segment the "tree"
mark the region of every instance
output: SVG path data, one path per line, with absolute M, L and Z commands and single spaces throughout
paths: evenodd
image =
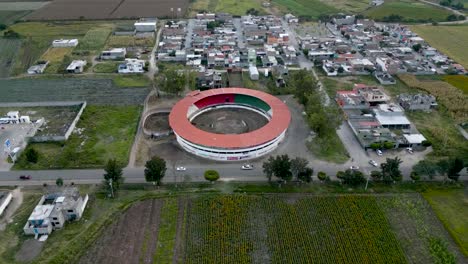
M 374 150 L 380 149 L 381 147 L 381 143 L 373 142 L 375 143 L 371 143 L 369 147 Z
M 422 46 L 422 45 L 418 43 L 418 44 L 413 45 L 412 47 L 415 52 L 419 52 L 421 50 Z
M 382 163 L 381 166 L 383 181 L 388 184 L 393 182 L 394 181 L 401 181 L 402 179 L 402 174 L 400 170 L 399 169 L 399 165 L 403 162 L 397 157 L 393 158 L 387 158 L 385 163 Z
M 271 156 L 270 156 L 268 160 L 263 163 L 263 171 L 266 175 L 269 181 L 271 181 L 272 176 L 274 176 L 283 180 L 288 181 L 292 179 L 291 166 L 291 162 L 289 157 L 286 153 L 285 155 Z
M 432 142 L 428 140 L 425 140 L 421 142 L 422 146 L 427 147 L 431 146 L 432 144 Z
M 2 31 L 6 29 L 7 27 L 7 25 L 2 23 L 0 23 L 0 31 Z
M 327 179 L 327 176 L 325 172 L 321 171 L 319 172 L 318 172 L 317 176 L 319 180 L 323 182 L 324 181 Z
M 371 171 L 371 174 L 370 175 L 374 181 L 378 181 L 381 180 L 382 176 L 382 175 L 381 171 Z
M 313 169 L 308 167 L 306 167 L 303 171 L 299 172 L 298 177 L 298 179 L 304 182 L 310 183 L 312 181 Z
M 420 176 L 426 176 L 432 179 L 435 176 L 439 169 L 436 163 L 426 160 L 422 160 L 413 166 L 413 172 Z
M 5 33 L 3 34 L 5 38 L 19 38 L 20 36 L 21 35 L 13 30 L 9 29 L 3 32 Z
M 291 169 L 290 170 L 294 178 L 298 178 L 299 173 L 303 172 L 307 168 L 308 162 L 306 159 L 298 157 L 296 157 L 290 161 L 290 165 Z
M 343 179 L 345 176 L 345 172 L 343 171 L 338 171 L 336 175 L 337 178 L 341 180 L 343 180 Z
M 383 143 L 383 147 L 386 149 L 393 149 L 395 145 L 394 144 L 393 142 L 386 141 Z
M 157 83 L 161 90 L 172 94 L 178 94 L 184 90 L 187 83 L 187 78 L 184 73 L 183 71 L 184 70 L 179 67 L 171 65 L 164 69 L 164 71 L 159 77 Z
M 415 182 L 420 180 L 420 176 L 417 172 L 413 171 L 412 171 L 410 175 L 410 178 Z
M 160 185 L 162 179 L 165 175 L 166 169 L 167 171 L 166 165 L 166 161 L 158 156 L 155 156 L 146 162 L 145 166 L 145 170 L 144 172 L 146 181 L 148 182 L 152 182 L 158 186 Z
M 343 183 L 349 185 L 356 186 L 364 183 L 366 180 L 363 173 L 361 171 L 357 170 L 355 170 L 347 169 L 344 174 L 343 179 Z
M 112 197 L 114 196 L 114 192 L 120 188 L 121 183 L 123 183 L 123 171 L 122 166 L 118 163 L 116 159 L 109 159 L 105 166 L 104 170 L 105 170 L 104 178 L 106 186 L 108 186 L 111 193 Z
M 205 171 L 204 175 L 205 179 L 211 182 L 212 184 L 220 178 L 220 176 L 218 172 L 219 171 L 213 170 L 208 170 L 206 171 Z
M 452 180 L 456 181 L 458 180 L 460 171 L 464 168 L 464 164 L 462 160 L 460 158 L 456 158 L 452 160 L 450 160 L 447 172 L 447 176 Z
M 32 148 L 28 148 L 25 152 L 26 160 L 31 163 L 37 163 L 39 158 L 39 154 L 38 151 L 31 147 Z
M 56 185 L 60 187 L 63 186 L 64 183 L 62 178 L 58 178 L 57 180 L 56 178 Z

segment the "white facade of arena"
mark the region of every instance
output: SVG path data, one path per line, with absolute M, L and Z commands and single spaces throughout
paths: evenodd
M 187 151 L 201 157 L 213 160 L 222 161 L 226 161 L 247 160 L 257 158 L 269 153 L 276 149 L 279 144 L 281 143 L 285 136 L 287 130 L 284 130 L 279 136 L 270 141 L 263 144 L 246 148 L 226 149 L 208 147 L 195 144 L 186 140 L 180 136 L 174 131 L 177 141 L 182 148 Z M 268 113 L 258 108 L 249 105 L 239 104 L 234 104 L 225 104 L 207 107 L 199 110 L 195 106 L 190 108 L 187 114 L 187 118 L 191 121 L 201 114 L 214 109 L 225 108 L 238 108 L 247 109 L 262 115 L 269 120 L 271 120 L 271 109 Z

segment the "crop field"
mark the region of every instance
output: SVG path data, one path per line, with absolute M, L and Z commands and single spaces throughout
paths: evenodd
M 327 14 L 336 13 L 340 11 L 333 6 L 334 5 L 326 4 L 322 1 L 316 0 L 272 0 L 273 4 L 278 7 L 285 12 L 290 12 L 298 16 L 309 17 L 313 19 L 317 19 L 320 15 Z
M 468 94 L 468 76 L 460 75 L 448 75 L 443 77 L 443 80 L 463 91 L 466 94 Z
M 107 105 L 141 105 L 149 92 L 147 88 L 127 88 L 115 86 L 112 79 L 70 78 L 47 79 L 37 78 L 27 78 L 29 79 L 0 80 L 0 103 L 3 102 L 60 101 L 86 101 L 90 104 Z
M 423 195 L 431 205 L 438 217 L 460 247 L 463 254 L 468 258 L 468 222 L 464 220 L 468 218 L 468 201 L 466 196 L 462 190 L 433 190 L 426 192 Z
M 29 10 L 16 11 L 0 10 L 0 23 L 3 24 L 9 25 L 15 23 L 13 22 L 19 21 L 25 16 L 32 12 Z
M 100 0 L 96 1 L 92 0 L 75 1 L 71 0 L 56 0 L 51 3 L 27 16 L 28 20 L 57 20 L 100 19 L 133 19 L 143 17 L 171 17 L 174 15 L 171 11 L 172 7 L 176 13 L 178 8 L 181 8 L 180 16 L 184 15 L 189 4 L 189 0 L 159 0 L 155 1 L 149 0 Z
M 127 47 L 150 47 L 154 46 L 154 42 L 155 42 L 154 38 L 136 38 L 133 36 L 121 36 L 114 35 L 110 36 L 107 42 L 106 46 L 110 48 Z
M 314 196 L 300 194 L 288 195 L 200 195 L 196 197 L 164 198 L 136 203 L 107 228 L 93 245 L 80 260 L 79 264 L 96 263 L 277 263 L 414 263 L 420 264 L 435 263 L 463 263 L 464 258 L 425 200 L 419 194 L 370 196 L 349 195 L 337 196 Z
M 55 48 L 51 47 L 41 56 L 40 60 L 49 61 L 49 65 L 47 67 L 45 71 L 47 73 L 57 73 L 62 64 L 63 61 L 66 56 L 70 56 L 74 48 L 69 47 L 59 48 Z
M 432 46 L 436 48 L 456 61 L 461 64 L 466 68 L 468 68 L 468 54 L 466 51 L 466 43 L 468 43 L 468 25 L 444 26 L 429 26 L 415 25 L 410 28 L 423 38 Z
M 15 2 L 17 1 L 11 2 L 6 2 L 0 1 L 0 10 L 5 11 L 16 11 L 31 10 L 35 10 L 40 8 L 48 4 L 46 1 L 34 1 L 28 2 L 30 1 L 25 1 Z
M 8 77 L 11 73 L 14 66 L 15 60 L 15 56 L 17 55 L 19 47 L 21 46 L 21 40 L 13 39 L 6 39 L 0 38 L 0 78 L 3 78 Z
M 234 0 L 195 0 L 190 7 L 191 11 L 191 16 L 194 16 L 196 13 L 208 11 L 211 12 L 226 12 L 230 13 L 234 15 L 245 15 L 248 10 L 253 8 L 257 10 L 261 13 L 266 14 L 266 10 L 262 6 L 262 0 L 242 0 L 238 1 Z
M 28 162 L 24 156 L 20 156 L 13 169 L 50 169 L 73 168 L 103 168 L 108 159 L 113 158 L 117 159 L 121 164 L 127 164 L 130 150 L 137 127 L 141 110 L 141 106 L 104 106 L 88 105 L 85 109 L 76 126 L 75 132 L 71 135 L 67 141 L 63 143 L 34 143 L 28 144 L 27 148 L 35 148 L 39 153 L 39 159 L 37 163 L 33 164 Z
M 437 21 L 446 21 L 447 16 L 453 13 L 449 11 L 441 8 L 436 7 L 416 1 L 406 0 L 391 0 L 384 3 L 384 4 L 374 8 L 372 8 L 364 12 L 364 16 L 365 15 L 373 19 L 380 20 L 393 14 L 396 15 L 402 16 L 404 21 L 409 22 L 430 21 L 428 20 Z
M 75 52 L 83 52 L 88 51 L 96 53 L 102 49 L 103 49 L 106 42 L 113 29 L 113 24 L 103 24 L 96 28 L 90 29 L 81 40 L 79 44 L 75 50 Z

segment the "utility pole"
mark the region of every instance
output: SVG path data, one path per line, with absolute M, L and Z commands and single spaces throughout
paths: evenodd
M 111 193 L 111 197 L 114 198 L 114 196 L 112 184 L 112 180 L 111 178 L 109 182 Z

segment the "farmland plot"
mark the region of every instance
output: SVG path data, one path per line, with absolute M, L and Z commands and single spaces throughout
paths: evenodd
M 0 102 L 20 102 L 43 101 L 86 101 L 90 104 L 109 105 L 137 105 L 142 104 L 147 95 L 149 90 L 145 88 L 124 88 L 116 87 L 111 79 L 66 78 L 60 79 L 40 79 L 32 78 L 30 79 L 0 80 Z
M 15 39 L 6 39 L 0 38 L 0 78 L 4 78 L 9 76 L 11 72 L 15 62 L 15 58 L 21 45 L 21 40 Z

